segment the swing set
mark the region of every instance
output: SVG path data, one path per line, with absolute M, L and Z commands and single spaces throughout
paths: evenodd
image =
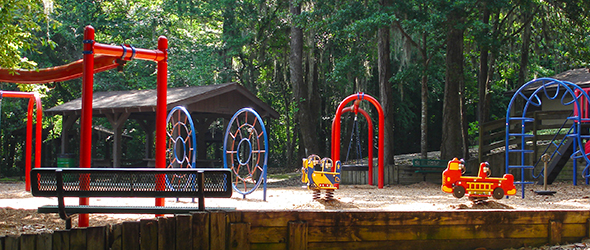
M 82 77 L 82 100 L 80 148 L 80 168 L 90 168 L 91 164 L 92 138 L 92 112 L 94 73 L 116 68 L 133 59 L 157 62 L 157 94 L 156 123 L 155 162 L 156 168 L 166 168 L 166 138 L 167 92 L 167 79 L 168 39 L 163 36 L 158 37 L 157 48 L 153 50 L 138 48 L 128 45 L 111 45 L 95 42 L 95 29 L 91 26 L 86 26 L 84 30 L 83 43 L 83 59 L 61 66 L 37 70 L 16 70 L 0 69 L 0 81 L 7 82 L 30 84 L 36 84 L 69 80 Z M 88 214 L 79 214 L 79 227 L 86 227 L 90 224 Z M 89 205 L 89 198 L 79 198 L 79 205 Z M 165 202 L 164 198 L 156 198 L 156 206 L 164 206 Z M 37 106 L 37 113 L 41 112 L 40 100 Z M 37 115 L 39 127 L 41 116 Z M 29 166 L 25 176 L 29 176 Z M 38 129 L 39 138 L 42 129 Z M 160 185 L 159 189 L 164 189 L 164 185 Z M 40 156 L 35 159 L 40 161 Z M 30 104 L 28 110 L 32 110 Z M 37 140 L 39 144 L 42 140 Z M 26 187 L 29 188 L 29 182 Z
M 378 188 L 383 188 L 384 184 L 384 170 L 383 166 L 384 156 L 383 146 L 384 142 L 384 115 L 383 110 L 379 102 L 371 96 L 362 92 L 358 92 L 345 98 L 338 106 L 332 125 L 332 134 L 331 157 L 334 162 L 340 161 L 340 153 L 341 145 L 340 141 L 341 129 L 341 117 L 343 113 L 350 112 L 355 112 L 355 123 L 358 123 L 357 117 L 359 112 L 367 119 L 369 133 L 368 138 L 368 184 L 373 186 L 373 148 L 372 144 L 373 138 L 373 134 L 372 130 L 373 126 L 372 122 L 367 112 L 359 107 L 361 101 L 365 100 L 370 102 L 377 109 L 379 117 L 378 128 L 378 184 Z M 346 107 L 346 106 L 349 102 L 353 102 L 352 106 Z M 357 143 L 359 143 L 357 150 L 360 148 L 360 143 L 357 135 Z M 355 124 L 357 131 L 358 129 L 358 124 Z M 343 170 L 346 169 L 347 166 L 343 166 Z M 357 166 L 348 166 L 351 167 L 359 167 Z
M 33 114 L 33 107 L 36 107 L 35 147 L 35 168 L 39 168 L 41 164 L 41 154 L 42 132 L 42 107 L 40 98 L 38 94 L 34 92 L 29 92 L 7 91 L 0 90 L 0 112 L 1 110 L 3 98 L 27 98 L 29 99 L 27 115 L 26 142 L 25 150 L 26 154 L 25 165 L 25 170 L 28 174 L 31 169 L 32 148 L 31 143 L 33 140 L 32 133 L 33 122 L 32 118 Z M 26 191 L 30 191 L 30 176 L 26 173 L 25 177 L 26 185 Z

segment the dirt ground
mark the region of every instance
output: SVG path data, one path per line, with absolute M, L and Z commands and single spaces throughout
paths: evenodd
M 520 185 L 516 196 L 499 200 L 492 200 L 479 204 L 475 204 L 466 198 L 456 199 L 450 194 L 442 192 L 439 184 L 428 183 L 424 182 L 410 185 L 399 185 L 387 186 L 382 189 L 366 185 L 345 185 L 335 192 L 335 199 L 330 201 L 324 199 L 312 200 L 312 192 L 304 188 L 299 175 L 294 173 L 289 178 L 280 180 L 269 179 L 265 202 L 263 198 L 262 188 L 245 197 L 235 192 L 231 199 L 206 199 L 206 207 L 232 207 L 239 210 L 341 210 L 411 211 L 431 211 L 469 209 L 535 210 L 544 209 L 590 209 L 590 186 L 584 185 L 573 186 L 571 183 L 563 182 L 548 186 L 548 190 L 557 192 L 553 196 L 537 195 L 534 191 L 543 190 L 543 186 L 533 185 L 525 186 L 525 199 L 521 198 Z M 24 183 L 0 183 L 0 236 L 50 232 L 64 228 L 64 222 L 55 214 L 37 214 L 36 208 L 43 205 L 56 205 L 57 201 L 53 198 L 32 197 L 25 189 Z M 119 223 L 123 221 L 154 217 L 152 215 L 90 215 L 90 225 L 95 226 Z M 114 198 L 105 198 L 101 199 L 91 199 L 89 203 L 104 205 L 113 204 L 154 205 L 154 199 L 138 198 L 125 199 Z M 198 206 L 189 199 L 166 199 L 166 205 L 175 206 Z M 555 248 L 558 249 L 586 249 L 586 243 L 577 243 L 577 248 Z M 78 204 L 78 199 L 66 199 L 66 204 Z M 74 217 L 73 226 L 77 223 Z

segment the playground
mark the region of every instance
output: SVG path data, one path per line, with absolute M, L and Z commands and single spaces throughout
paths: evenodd
M 491 178 L 489 166 L 501 166 L 481 162 L 478 175 L 471 177 L 463 160 L 452 159 L 442 174 L 443 186 L 441 192 L 440 164 L 436 170 L 416 168 L 408 172 L 417 176 L 424 173 L 424 181 L 408 185 L 397 184 L 389 178 L 394 172 L 384 166 L 384 112 L 378 100 L 362 92 L 349 95 L 339 104 L 332 122 L 331 154 L 323 158 L 314 154 L 303 160 L 303 168 L 296 167 L 276 172 L 267 168 L 269 144 L 265 121 L 253 107 L 240 108 L 226 124 L 222 154 L 224 168 L 214 169 L 197 166 L 197 133 L 190 110 L 183 106 L 169 107 L 167 88 L 167 38 L 159 37 L 157 50 L 140 49 L 125 45 L 115 46 L 94 42 L 94 29 L 90 26 L 85 29 L 84 59 L 76 64 L 91 72 L 109 69 L 119 65 L 114 59 L 127 60 L 140 59 L 158 62 L 155 114 L 155 168 L 91 168 L 93 84 L 93 74 L 82 74 L 83 80 L 79 168 L 41 168 L 39 157 L 35 157 L 35 166 L 31 166 L 32 145 L 27 144 L 28 156 L 24 183 L 0 183 L 0 235 L 22 235 L 18 242 L 11 237 L 1 237 L 3 246 L 25 245 L 31 234 L 54 233 L 53 249 L 59 249 L 62 242 L 73 247 L 88 244 L 85 237 L 82 243 L 74 239 L 84 234 L 102 244 L 116 232 L 110 225 L 121 225 L 124 233 L 126 227 L 148 226 L 139 222 L 154 221 L 155 215 L 168 215 L 157 219 L 158 232 L 180 244 L 178 234 L 186 233 L 196 237 L 193 244 L 215 248 L 231 242 L 232 247 L 249 246 L 265 249 L 269 244 L 281 249 L 285 243 L 292 249 L 312 247 L 355 248 L 398 242 L 407 249 L 444 239 L 444 249 L 480 246 L 481 239 L 494 239 L 489 247 L 496 248 L 512 245 L 541 245 L 577 241 L 590 235 L 590 185 L 577 185 L 577 177 L 590 178 L 590 154 L 582 147 L 589 138 L 590 113 L 587 104 L 589 91 L 567 82 L 542 78 L 528 83 L 517 91 L 507 109 L 505 135 L 505 173 L 515 172 L 500 178 Z M 558 132 L 565 140 L 554 149 L 545 151 L 544 166 L 538 165 L 537 151 L 526 147 L 538 125 L 528 111 L 540 111 L 543 97 L 573 109 L 561 127 L 572 127 L 568 132 Z M 347 165 L 352 142 L 356 138 L 359 161 L 363 158 L 357 118 L 358 113 L 365 117 L 368 130 L 366 164 Z M 565 165 L 557 155 L 561 146 L 571 151 L 564 159 L 574 158 L 572 181 L 555 181 L 555 177 Z M 343 146 L 342 113 L 355 113 L 346 160 L 341 161 Z M 366 183 L 345 183 L 340 171 L 362 175 Z M 32 141 L 32 114 L 33 94 L 30 98 L 27 141 Z M 371 117 L 360 105 L 363 101 L 376 111 L 376 117 Z M 53 68 L 67 77 L 80 77 L 61 68 Z M 99 56 L 107 56 L 112 64 L 101 66 Z M 524 99 L 524 107 L 512 107 L 518 98 Z M 438 181 L 426 182 L 426 173 L 432 173 Z M 138 239 L 139 234 L 128 233 L 128 242 Z M 533 179 L 541 179 L 541 169 L 544 179 L 536 184 L 527 176 L 532 173 Z M 75 240 L 54 241 L 66 234 Z M 539 195 L 538 190 L 552 191 L 552 195 Z M 40 155 L 40 145 L 35 144 L 35 156 Z M 530 86 L 535 87 L 531 94 L 523 90 Z M 550 87 L 556 87 L 555 94 L 548 94 Z M 73 222 L 81 230 L 71 230 Z M 553 158 L 556 165 L 546 165 Z M 586 166 L 577 167 L 578 162 L 584 162 Z M 549 190 L 541 184 L 550 183 Z M 41 119 L 39 104 L 37 119 Z M 154 242 L 134 242 L 149 245 Z
M 465 198 L 457 199 L 440 191 L 440 184 L 423 182 L 410 185 L 403 185 L 385 186 L 382 190 L 374 186 L 362 185 L 345 185 L 335 192 L 335 199 L 330 201 L 322 200 L 313 200 L 310 191 L 302 187 L 299 173 L 280 174 L 281 179 L 269 178 L 266 202 L 262 200 L 262 190 L 255 191 L 244 200 L 239 193 L 234 193 L 231 199 L 207 199 L 207 205 L 214 207 L 232 207 L 238 210 L 284 210 L 375 211 L 456 211 L 465 209 L 520 210 L 563 210 L 590 209 L 590 186 L 584 185 L 572 186 L 571 183 L 563 182 L 554 183 L 550 188 L 558 193 L 552 196 L 535 195 L 534 189 L 542 187 L 532 185 L 525 191 L 527 196 L 524 200 L 519 197 L 510 197 L 509 199 L 491 200 L 486 203 L 476 204 Z M 16 235 L 26 233 L 42 233 L 64 228 L 64 224 L 57 214 L 40 214 L 35 212 L 38 206 L 49 204 L 54 204 L 56 199 L 33 198 L 29 193 L 24 191 L 24 183 L 0 183 L 0 205 L 0 218 L 4 221 L 0 225 L 0 235 Z M 135 221 L 141 219 L 153 218 L 153 215 L 112 215 L 97 214 L 91 215 L 90 226 L 96 226 L 120 223 L 124 221 Z M 141 198 L 134 198 L 124 199 L 120 198 L 116 203 L 153 204 L 153 199 Z M 165 200 L 168 205 L 198 206 L 189 199 L 182 199 L 177 202 L 174 198 Z M 100 204 L 100 199 L 93 199 L 92 204 Z M 105 199 L 112 203 L 114 199 Z M 76 199 L 69 202 L 75 203 Z

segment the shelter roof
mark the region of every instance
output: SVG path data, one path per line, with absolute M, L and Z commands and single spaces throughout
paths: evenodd
M 570 82 L 584 88 L 590 87 L 590 68 L 579 68 L 577 69 L 571 69 L 560 73 L 550 77 L 557 80 Z M 530 93 L 535 90 L 542 86 L 543 82 L 535 82 L 527 87 L 526 89 L 522 89 L 524 93 Z M 510 96 L 514 95 L 514 93 L 519 89 L 516 89 L 505 92 L 505 95 Z M 556 88 L 556 84 L 548 87 L 547 88 L 548 91 Z
M 245 107 L 250 107 L 254 109 L 263 117 L 279 118 L 278 112 L 258 98 L 244 87 L 239 84 L 234 82 L 225 84 L 172 88 L 168 88 L 167 93 L 167 105 L 169 110 L 176 106 L 180 105 L 184 106 L 191 112 L 215 114 L 224 116 L 228 115 L 231 116 L 239 109 Z M 93 116 L 103 116 L 106 114 L 121 113 L 142 114 L 151 114 L 156 111 L 157 101 L 157 89 L 150 89 L 148 90 L 114 91 L 104 92 L 97 92 L 93 93 Z M 43 111 L 48 115 L 80 115 L 82 99 L 79 98 L 63 104 Z

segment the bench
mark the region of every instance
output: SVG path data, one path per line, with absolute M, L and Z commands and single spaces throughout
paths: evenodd
M 183 168 L 168 168 L 164 169 L 148 168 L 35 168 L 30 171 L 31 183 L 31 192 L 34 197 L 57 197 L 58 205 L 46 205 L 38 208 L 38 213 L 58 213 L 61 219 L 65 220 L 67 229 L 71 229 L 71 215 L 76 214 L 108 213 L 151 214 L 178 214 L 196 211 L 197 207 L 140 206 L 109 206 L 65 205 L 63 197 L 139 197 L 144 198 L 148 197 L 159 198 L 193 198 L 198 197 L 198 210 L 205 210 L 205 198 L 228 198 L 232 197 L 231 170 L 223 168 L 207 169 Z
M 443 160 L 429 159 L 413 159 L 412 162 L 412 167 L 415 168 L 419 168 L 414 171 L 416 173 L 421 173 L 423 176 L 423 181 L 426 181 L 426 175 L 429 173 L 441 173 L 446 169 L 448 161 Z

